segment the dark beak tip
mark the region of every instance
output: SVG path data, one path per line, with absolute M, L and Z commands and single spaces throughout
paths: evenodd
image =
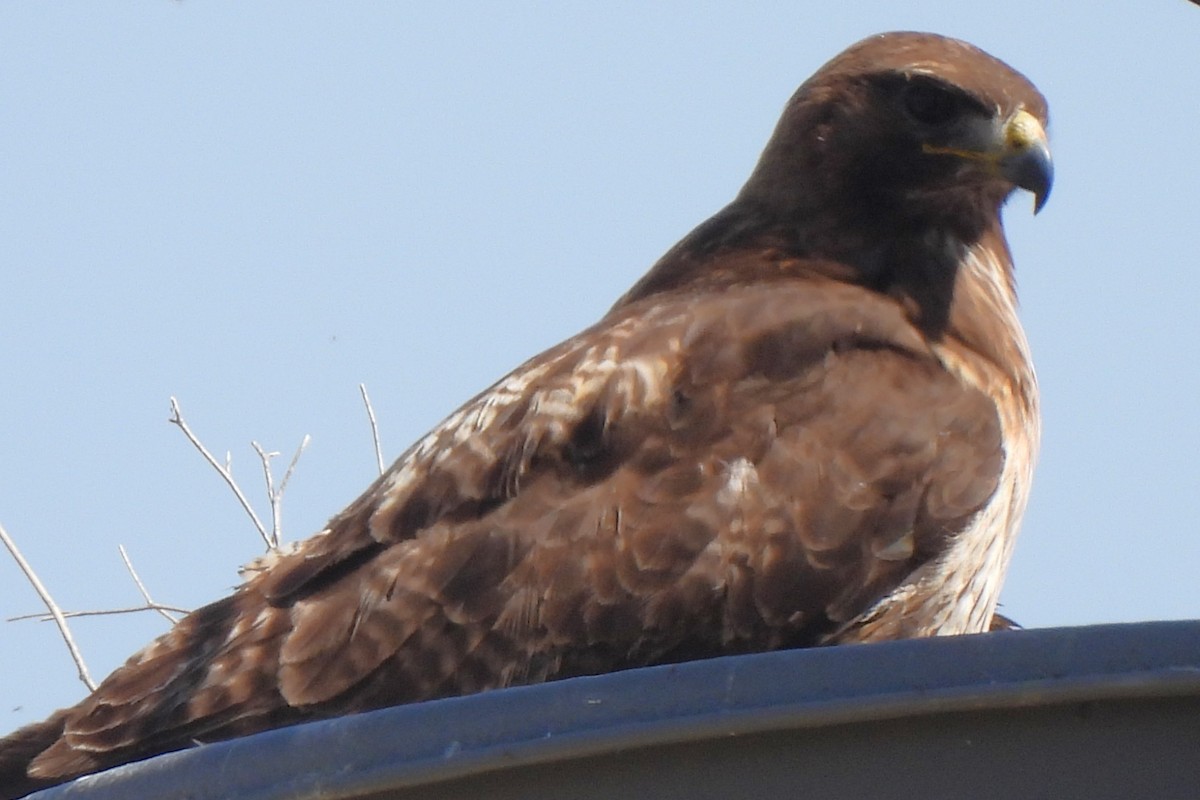
M 1047 202 L 1050 194 L 1050 186 L 1048 183 L 1044 189 L 1035 193 L 1035 199 L 1033 213 L 1036 215 L 1043 209 Z
M 1038 147 L 1029 150 L 1009 162 L 1004 170 L 1013 184 L 1034 194 L 1034 214 L 1040 212 L 1045 205 L 1050 195 L 1054 178 L 1053 162 L 1048 148 Z
M 1052 159 L 1048 149 L 1040 149 L 1035 159 L 1036 163 L 1034 170 L 1037 176 L 1035 180 L 1036 185 L 1033 189 L 1035 196 L 1034 212 L 1035 216 L 1044 207 L 1051 193 L 1054 180 L 1054 168 Z

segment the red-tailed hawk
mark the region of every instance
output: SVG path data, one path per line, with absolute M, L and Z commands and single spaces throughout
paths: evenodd
M 673 247 L 595 326 L 533 358 L 463 406 L 412 448 L 323 531 L 224 598 L 195 612 L 120 668 L 83 702 L 0 741 L 0 797 L 156 754 L 306 720 L 519 684 L 729 653 L 983 631 L 989 627 L 1027 495 L 1039 432 L 1035 376 L 1017 317 L 1012 268 L 999 211 L 1016 186 L 1032 191 L 1039 209 L 1052 183 L 1044 98 L 1021 74 L 969 44 L 928 34 L 893 33 L 859 42 L 820 69 L 791 99 L 755 170 L 735 200 Z

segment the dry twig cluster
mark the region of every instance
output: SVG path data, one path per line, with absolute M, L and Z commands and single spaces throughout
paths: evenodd
M 136 613 L 152 611 L 161 615 L 173 624 L 188 610 L 155 601 L 136 570 L 123 545 L 117 547 L 126 569 L 143 599 L 143 604 L 131 607 L 95 610 L 63 611 L 25 558 L 8 532 L 0 524 L 0 538 L 23 574 L 39 596 L 47 611 L 8 617 L 9 622 L 27 620 L 54 621 L 77 668 L 80 680 L 92 691 L 97 685 L 90 674 L 83 656 L 72 635 L 68 621 L 72 618 Z M 184 418 L 177 399 L 171 396 L 169 422 L 177 426 L 192 445 L 217 472 L 250 518 L 255 529 L 266 545 L 268 556 L 279 549 L 282 543 L 282 503 L 284 494 L 300 457 L 312 439 L 308 434 L 304 436 L 276 487 L 270 461 L 281 454 L 275 451 L 267 451 L 255 440 L 251 445 L 261 461 L 271 515 L 270 530 L 265 526 L 232 474 L 232 455 L 227 451 L 224 463 L 217 460 L 190 428 Z M 369 421 L 377 466 L 380 473 L 385 469 L 376 418 L 365 385 L 360 383 L 359 388 Z

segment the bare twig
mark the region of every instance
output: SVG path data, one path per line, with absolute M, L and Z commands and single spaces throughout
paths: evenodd
M 154 610 L 173 624 L 179 619 L 171 612 L 188 613 L 184 610 L 171 608 L 163 606 L 154 601 L 136 571 L 123 545 L 118 545 L 119 552 L 124 563 L 135 584 L 147 603 L 143 610 Z
M 382 475 L 385 469 L 385 465 L 381 445 L 376 418 L 364 383 L 360 383 L 359 386 L 371 429 L 375 455 L 377 462 L 378 472 Z
M 301 442 L 289 463 L 279 487 L 278 493 L 281 499 L 286 489 L 287 485 L 291 478 L 300 457 L 311 441 L 311 436 L 306 434 L 303 438 Z
M 281 506 L 277 498 L 273 483 L 273 479 L 270 467 L 270 459 L 279 455 L 277 451 L 266 452 L 257 441 L 252 441 L 251 444 L 260 459 L 262 465 L 269 503 L 271 508 L 272 528 L 267 540 L 268 547 L 272 549 L 278 546 L 281 510 Z
M 90 675 L 82 655 L 71 634 L 66 617 L 21 553 L 2 525 L 0 525 L 0 537 L 21 570 L 48 609 L 49 613 L 55 622 L 77 667 L 80 680 L 93 692 L 97 685 Z
M 231 474 L 231 455 L 227 453 L 224 467 L 219 463 L 192 432 L 184 420 L 177 400 L 173 395 L 170 399 L 172 415 L 168 421 L 178 426 L 190 442 L 219 474 L 234 493 L 242 507 L 250 517 L 255 527 L 266 544 L 269 548 L 273 546 L 272 538 L 255 512 Z
M 299 458 L 312 439 L 309 435 L 305 435 L 293 456 L 277 489 L 275 488 L 269 461 L 280 454 L 276 451 L 267 452 L 256 440 L 251 442 L 252 446 L 260 458 L 262 464 L 269 502 L 271 507 L 272 527 L 269 544 L 270 549 L 278 549 L 282 539 L 282 499 L 288 483 L 293 473 Z
M 155 603 L 138 606 L 112 609 L 95 610 L 61 611 L 64 618 L 69 619 L 84 617 L 118 615 L 140 613 L 151 611 L 159 613 L 182 614 L 190 613 L 188 609 Z M 42 621 L 53 621 L 53 617 L 49 613 L 42 612 L 38 613 L 24 614 L 6 618 L 6 622 L 13 622 L 33 620 Z

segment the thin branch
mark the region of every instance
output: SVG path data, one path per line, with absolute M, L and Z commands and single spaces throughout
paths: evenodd
M 160 604 L 156 602 L 145 605 L 113 609 L 95 610 L 65 611 L 61 612 L 64 618 L 69 619 L 80 617 L 105 616 L 139 613 L 150 611 L 162 614 L 166 613 L 189 614 L 189 609 Z M 44 621 L 52 621 L 53 617 L 49 613 L 41 612 L 14 616 L 6 618 L 6 622 L 14 622 L 31 620 Z
M 305 435 L 293 456 L 277 489 L 274 485 L 270 464 L 270 460 L 280 454 L 276 451 L 267 452 L 256 440 L 251 442 L 252 446 L 260 458 L 262 464 L 272 518 L 272 529 L 269 546 L 272 550 L 278 548 L 282 539 L 282 499 L 299 458 L 312 439 L 309 435 Z
M 268 547 L 273 547 L 271 537 L 231 474 L 231 455 L 227 453 L 225 467 L 219 463 L 192 432 L 184 420 L 177 400 L 173 395 L 170 399 L 172 415 L 168 421 L 179 427 L 190 442 L 219 474 L 233 492 L 244 509 L 251 519 L 255 527 Z
M 97 685 L 91 677 L 81 653 L 72 636 L 65 616 L 32 568 L 22 555 L 16 545 L 1 524 L 0 526 L 0 537 L 19 567 L 40 597 L 56 624 L 77 667 L 79 676 L 90 691 L 94 691 Z
M 280 533 L 281 518 L 281 505 L 274 488 L 272 475 L 270 467 L 270 459 L 280 454 L 276 451 L 266 452 L 257 441 L 252 441 L 251 445 L 259 457 L 262 465 L 271 512 L 272 522 L 272 529 L 267 540 L 268 547 L 272 549 L 278 545 Z
M 300 457 L 311 441 L 311 436 L 306 433 L 289 463 L 279 487 L 278 492 L 281 498 L 286 489 L 287 485 L 291 478 Z
M 364 383 L 359 384 L 360 391 L 366 410 L 372 434 L 373 444 L 377 462 L 378 472 L 382 475 L 385 470 L 385 466 L 376 418 Z
M 178 618 L 173 615 L 170 610 L 154 601 L 135 569 L 123 545 L 118 545 L 119 552 L 124 563 L 135 584 L 146 602 L 145 610 L 153 610 L 159 613 L 173 624 L 178 622 Z M 187 613 L 185 610 L 180 613 Z

